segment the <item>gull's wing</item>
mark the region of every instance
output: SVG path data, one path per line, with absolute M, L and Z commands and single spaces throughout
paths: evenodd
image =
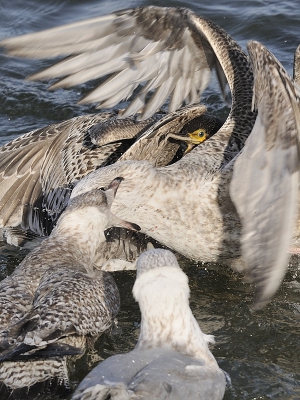
M 56 215 L 68 200 L 69 185 L 68 174 L 76 175 L 76 171 L 82 171 L 76 165 L 83 164 L 85 169 L 90 170 L 95 158 L 90 155 L 90 163 L 83 163 L 87 156 L 86 152 L 80 152 L 84 135 L 82 131 L 81 142 L 73 140 L 73 146 L 67 147 L 69 154 L 73 152 L 72 166 L 65 163 L 65 153 L 64 149 L 71 129 L 73 125 L 80 122 L 84 117 L 79 118 L 52 125 L 26 134 L 4 145 L 0 150 L 0 226 L 20 226 L 24 229 L 29 229 L 41 235 L 48 234 Z
M 300 45 L 298 45 L 297 49 L 296 49 L 294 57 L 293 74 L 293 78 L 295 82 L 299 85 L 300 85 Z
M 53 66 L 31 76 L 32 80 L 61 78 L 50 88 L 69 87 L 111 74 L 108 78 L 89 94 L 81 100 L 81 103 L 97 102 L 99 108 L 113 107 L 123 100 L 129 98 L 140 84 L 144 84 L 136 97 L 124 113 L 124 117 L 142 110 L 142 120 L 150 117 L 170 97 L 169 111 L 173 111 L 180 107 L 184 101 L 189 103 L 199 102 L 200 96 L 209 83 L 212 69 L 216 68 L 223 93 L 226 83 L 226 79 L 212 45 L 217 45 L 220 33 L 228 35 L 215 25 L 185 8 L 169 8 L 149 6 L 119 11 L 112 14 L 82 21 L 35 33 L 13 38 L 4 39 L 0 43 L 10 55 L 35 58 L 67 57 Z M 205 32 L 206 24 L 216 32 L 208 39 Z M 150 100 L 145 104 L 149 92 L 154 92 Z M 200 20 L 205 22 L 201 28 Z
M 40 179 L 40 172 L 46 150 L 59 132 L 56 125 L 34 131 L 22 136 L 3 146 L 0 150 L 0 226 L 15 226 L 22 224 L 24 229 L 28 229 L 28 224 L 23 222 L 23 216 L 25 220 L 35 221 L 35 212 L 34 208 L 42 193 L 42 187 Z M 62 123 L 64 128 L 69 123 Z
M 186 399 L 194 400 L 199 399 L 199 393 L 201 393 L 201 398 L 205 398 L 213 400 L 220 400 L 223 398 L 226 384 L 224 374 L 221 370 L 217 370 L 206 365 L 204 360 L 186 356 L 180 353 L 166 349 L 162 348 L 153 348 L 141 351 L 136 349 L 128 353 L 115 355 L 105 360 L 93 369 L 83 381 L 79 385 L 72 398 L 74 400 L 93 397 L 99 399 L 113 398 L 132 399 L 137 398 L 159 400 L 170 398 L 170 393 L 172 393 L 172 399 Z
M 48 235 L 51 231 L 54 223 L 68 202 L 71 190 L 75 183 L 90 172 L 101 166 L 114 162 L 131 145 L 125 142 L 132 139 L 163 115 L 141 122 L 137 121 L 133 118 L 118 120 L 115 113 L 103 113 L 78 117 L 31 132 L 16 139 L 0 148 L 0 227 L 15 227 L 20 225 L 22 229 L 28 229 L 40 235 Z
M 242 227 L 242 249 L 248 272 L 258 286 L 257 307 L 263 306 L 276 291 L 284 275 L 288 261 L 288 251 L 297 217 L 297 209 L 299 177 L 299 155 L 300 111 L 299 107 L 300 91 L 275 57 L 263 46 L 256 42 L 249 42 L 248 48 L 255 78 L 254 85 L 253 104 L 258 110 L 258 115 L 253 130 L 235 163 L 233 178 L 231 184 L 231 195 L 241 219 Z
M 84 336 L 89 335 L 94 336 L 98 335 L 111 327 L 120 307 L 119 291 L 111 274 L 105 271 L 96 271 L 93 276 L 89 276 L 85 271 L 77 267 L 65 267 L 61 265 L 58 270 L 48 269 L 42 277 L 35 293 L 31 311 L 27 313 L 16 323 L 8 327 L 5 350 L 0 353 L 0 362 L 14 359 L 17 355 L 26 353 L 38 347 L 50 344 L 71 335 Z M 59 348 L 53 350 L 59 355 Z M 64 352 L 68 348 L 62 348 Z M 70 348 L 71 354 L 74 349 Z
M 220 369 L 212 368 L 206 364 L 204 360 L 190 357 L 175 352 L 172 354 L 166 354 L 148 364 L 134 376 L 127 388 L 134 392 L 135 396 L 148 400 L 154 399 L 161 400 L 168 398 L 171 392 L 173 400 L 179 400 L 184 398 L 192 400 L 199 399 L 199 392 L 203 399 L 218 400 L 223 399 L 226 383 L 224 374 Z
M 113 113 L 104 113 L 79 117 L 71 121 L 69 128 L 62 130 L 55 140 L 47 150 L 40 173 L 43 191 L 43 196 L 42 209 L 46 210 L 47 214 L 50 218 L 49 228 L 46 233 L 49 234 L 53 224 L 67 204 L 72 189 L 75 183 L 92 171 L 98 168 L 112 163 L 118 159 L 123 152 L 127 149 L 138 134 L 153 123 L 153 119 L 149 119 L 141 122 L 137 121 L 133 118 L 128 118 L 125 120 L 118 120 Z
M 16 397 L 20 399 L 32 398 L 36 397 L 35 392 L 41 393 L 45 392 L 49 393 L 57 394 L 58 391 L 67 392 L 69 388 L 69 380 L 66 357 L 58 357 L 48 358 L 44 357 L 44 359 L 32 360 L 6 361 L 0 364 L 0 395 L 2 399 L 12 398 Z

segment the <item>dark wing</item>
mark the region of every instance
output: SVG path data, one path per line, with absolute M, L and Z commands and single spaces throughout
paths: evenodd
M 287 252 L 291 241 L 297 217 L 297 211 L 299 176 L 299 148 L 300 114 L 299 104 L 300 92 L 279 62 L 265 47 L 256 42 L 249 42 L 248 48 L 255 78 L 254 87 L 253 104 L 258 110 L 258 115 L 253 130 L 235 164 L 233 177 L 231 185 L 231 195 L 236 207 L 242 223 L 242 248 L 247 270 L 257 285 L 258 291 L 256 303 L 257 307 L 261 307 L 270 299 L 277 289 L 285 273 L 289 257 Z
M 158 110 L 170 96 L 169 112 L 181 107 L 183 101 L 190 103 L 199 102 L 200 95 L 209 83 L 212 69 L 216 67 L 223 92 L 226 80 L 213 49 L 201 27 L 194 22 L 200 18 L 186 8 L 168 8 L 151 6 L 119 11 L 112 14 L 70 24 L 40 32 L 2 40 L 0 45 L 5 47 L 9 55 L 36 58 L 49 58 L 61 56 L 68 57 L 49 68 L 30 77 L 32 80 L 62 78 L 51 86 L 52 89 L 73 86 L 110 74 L 108 78 L 89 94 L 81 100 L 81 103 L 97 102 L 99 108 L 113 107 L 123 100 L 129 98 L 140 85 L 145 84 L 125 112 L 124 117 L 142 110 L 142 119 L 146 119 Z M 151 99 L 145 104 L 148 93 L 154 91 Z M 210 39 L 217 44 L 218 34 Z
M 158 167 L 167 165 L 171 163 L 184 140 L 172 140 L 170 137 L 171 134 L 179 135 L 182 129 L 192 120 L 206 112 L 206 106 L 198 104 L 184 107 L 179 110 L 167 114 L 157 122 L 152 124 L 150 128 L 145 131 L 119 159 L 119 161 L 132 160 L 146 160 Z M 179 158 L 181 158 L 183 154 L 179 154 Z

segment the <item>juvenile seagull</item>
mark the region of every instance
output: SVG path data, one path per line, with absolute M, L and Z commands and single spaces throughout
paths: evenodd
M 148 119 L 170 96 L 169 111 L 175 111 L 184 102 L 189 103 L 197 101 L 209 81 L 212 68 L 216 69 L 223 93 L 226 79 L 232 94 L 232 108 L 225 122 L 215 135 L 170 166 L 156 167 L 146 162 L 125 161 L 94 171 L 76 186 L 73 197 L 100 185 L 105 186 L 116 176 L 127 177 L 112 207 L 115 213 L 139 224 L 145 234 L 192 259 L 226 263 L 237 269 L 246 271 L 258 285 L 257 306 L 263 306 L 275 292 L 285 272 L 288 259 L 287 251 L 293 236 L 299 236 L 298 224 L 296 231 L 299 166 L 299 86 L 288 75 L 281 65 L 263 46 L 253 42 L 248 45 L 249 57 L 225 31 L 207 19 L 185 8 L 167 8 L 151 6 L 119 11 L 115 13 L 16 38 L 6 39 L 1 42 L 9 54 L 28 57 L 46 57 L 69 56 L 57 64 L 30 77 L 34 79 L 62 78 L 51 87 L 68 87 L 111 73 L 107 80 L 82 100 L 82 102 L 98 102 L 100 107 L 110 107 L 130 96 L 140 83 L 144 83 L 137 95 L 121 116 L 125 117 L 141 110 L 141 119 Z M 295 57 L 295 81 L 298 75 L 299 57 Z
M 137 223 L 143 232 L 159 242 L 191 259 L 216 262 L 224 262 L 239 270 L 244 270 L 257 284 L 257 307 L 262 307 L 273 295 L 284 275 L 288 261 L 288 250 L 293 238 L 299 237 L 299 225 L 296 227 L 299 177 L 299 134 L 300 130 L 299 101 L 299 86 L 292 81 L 277 60 L 267 49 L 257 42 L 249 42 L 248 49 L 255 77 L 253 106 L 258 109 L 258 115 L 252 131 L 242 150 L 234 149 L 233 144 L 237 137 L 235 127 L 230 132 L 226 122 L 215 135 L 171 166 L 156 168 L 146 162 L 128 161 L 105 167 L 90 174 L 79 182 L 71 196 L 90 190 L 96 185 L 106 185 L 115 175 L 127 177 L 113 204 L 113 210 L 118 216 Z M 227 133 L 229 143 L 222 142 Z
M 69 347 L 62 345 L 69 342 L 67 337 L 71 335 L 80 336 L 97 336 L 111 326 L 119 310 L 120 302 L 118 289 L 111 275 L 105 271 L 94 271 L 93 266 L 99 244 L 105 241 L 104 230 L 111 226 L 122 226 L 128 229 L 140 229 L 137 225 L 121 220 L 109 211 L 116 192 L 122 178 L 115 178 L 106 191 L 95 189 L 71 200 L 66 210 L 59 219 L 55 228 L 49 237 L 26 257 L 13 274 L 2 281 L 0 285 L 0 305 L 1 309 L 0 324 L 0 345 L 3 351 L 0 355 L 0 361 L 8 360 L 34 349 L 47 348 L 49 354 L 60 349 L 66 351 Z M 62 338 L 62 344 L 53 345 L 52 344 Z
M 142 320 L 138 342 L 134 350 L 126 354 L 121 354 L 110 357 L 101 363 L 89 373 L 79 386 L 74 395 L 72 400 L 105 399 L 173 399 L 218 400 L 223 398 L 225 387 L 225 377 L 208 347 L 208 343 L 213 343 L 213 336 L 204 334 L 201 330 L 189 307 L 189 292 L 188 279 L 179 266 L 173 253 L 167 250 L 155 249 L 141 254 L 137 261 L 137 277 L 133 289 L 134 298 L 139 302 Z

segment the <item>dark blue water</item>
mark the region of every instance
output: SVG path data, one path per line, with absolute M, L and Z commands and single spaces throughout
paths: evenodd
M 299 259 L 295 257 L 291 260 L 289 271 L 283 284 L 272 302 L 262 311 L 253 314 L 250 310 L 253 287 L 243 282 L 241 278 L 225 267 L 192 264 L 182 259 L 181 264 L 190 279 L 191 293 L 191 307 L 204 332 L 215 334 L 216 344 L 212 350 L 221 366 L 231 377 L 232 385 L 226 392 L 225 399 L 300 399 L 300 277 L 298 273 Z M 214 0 L 200 2 L 194 1 L 126 1 L 79 1 L 15 0 L 11 2 L 0 0 L 0 38 L 26 33 L 93 16 L 108 13 L 121 8 L 145 5 L 184 6 L 192 8 L 195 12 L 207 16 L 226 30 L 245 48 L 248 40 L 259 40 L 270 49 L 282 63 L 288 72 L 292 72 L 293 53 L 300 41 L 300 5 L 298 0 L 271 1 L 267 0 L 242 1 Z M 0 145 L 25 132 L 81 114 L 95 112 L 93 106 L 76 106 L 76 102 L 87 89 L 88 85 L 79 88 L 49 92 L 47 83 L 25 81 L 26 76 L 50 64 L 47 60 L 29 60 L 9 58 L 0 53 Z M 138 336 L 139 310 L 131 295 L 132 286 L 135 278 L 133 273 L 115 273 L 115 277 L 121 291 L 122 307 L 119 317 L 119 330 L 113 335 L 106 334 L 97 342 L 97 353 L 104 358 L 116 353 L 132 350 Z M 0 243 L 0 278 L 6 277 L 20 261 L 25 252 Z M 78 359 L 72 367 L 71 384 L 75 386 L 97 362 L 97 357 Z M 214 82 L 204 95 L 203 102 L 220 117 L 228 112 L 216 90 Z

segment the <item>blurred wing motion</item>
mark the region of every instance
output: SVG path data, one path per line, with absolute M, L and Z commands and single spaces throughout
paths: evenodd
M 288 261 L 288 248 L 291 242 L 297 217 L 299 174 L 299 148 L 300 114 L 299 102 L 300 96 L 299 87 L 295 84 L 275 57 L 263 46 L 256 42 L 249 42 L 248 48 L 255 78 L 254 85 L 253 106 L 258 109 L 258 115 L 252 132 L 234 166 L 234 173 L 231 185 L 231 196 L 235 204 L 242 223 L 242 249 L 249 273 L 258 286 L 257 307 L 262 307 L 276 291 L 284 275 Z
M 167 8 L 151 6 L 119 11 L 112 14 L 70 24 L 36 33 L 24 35 L 20 37 L 4 39 L 0 43 L 10 55 L 33 58 L 50 58 L 62 56 L 66 58 L 43 71 L 29 77 L 33 80 L 61 78 L 50 88 L 69 87 L 108 75 L 110 76 L 83 99 L 79 103 L 98 103 L 98 108 L 109 108 L 130 97 L 140 85 L 139 92 L 124 113 L 124 117 L 142 111 L 141 119 L 146 119 L 155 113 L 170 96 L 169 111 L 177 110 L 184 101 L 188 104 L 199 102 L 201 94 L 209 83 L 212 69 L 216 68 L 223 95 L 225 91 L 226 79 L 212 46 L 197 22 L 201 20 L 210 24 L 205 18 L 195 15 L 191 10 L 183 8 Z M 149 100 L 147 95 L 154 92 Z

